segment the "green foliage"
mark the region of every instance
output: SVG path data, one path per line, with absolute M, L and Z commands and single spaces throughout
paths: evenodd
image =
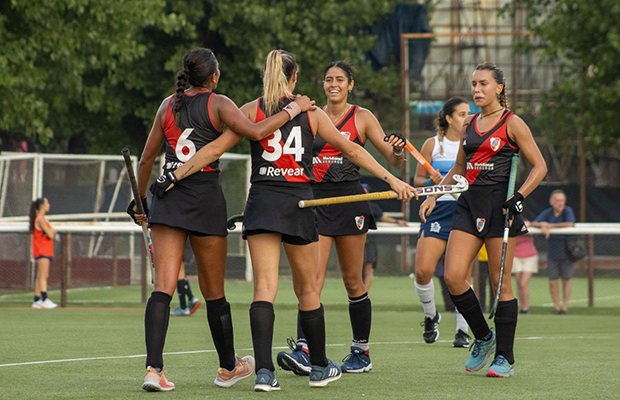
M 180 69 L 183 54 L 192 47 L 203 46 L 212 48 L 220 60 L 222 78 L 218 92 L 226 94 L 240 105 L 260 95 L 262 86 L 260 76 L 267 53 L 274 48 L 285 48 L 295 55 L 302 68 L 297 90 L 323 103 L 324 97 L 321 83 L 324 66 L 331 60 L 346 59 L 358 66 L 357 85 L 352 101 L 369 107 L 378 114 L 398 115 L 398 66 L 379 73 L 371 71 L 363 55 L 373 44 L 375 39 L 366 28 L 393 10 L 396 1 L 313 1 L 291 0 L 287 2 L 240 0 L 223 1 L 207 0 L 189 0 L 181 2 L 169 0 L 10 0 L 0 4 L 0 117 L 0 130 L 3 140 L 27 138 L 54 151 L 117 152 L 120 144 L 130 144 L 135 154 L 142 147 L 155 113 L 163 98 L 172 92 L 175 72 Z
M 539 123 L 545 135 L 560 144 L 568 138 L 576 138 L 580 131 L 585 132 L 590 150 L 620 148 L 620 130 L 618 126 L 616 114 L 620 106 L 620 27 L 620 3 L 616 0 L 602 0 L 594 2 L 586 0 L 517 0 L 515 5 L 525 7 L 531 16 L 528 28 L 533 29 L 536 36 L 544 45 L 537 51 L 542 60 L 559 65 L 559 77 L 551 90 L 544 95 Z

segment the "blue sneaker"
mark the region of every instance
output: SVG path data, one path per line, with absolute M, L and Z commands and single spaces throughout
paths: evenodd
M 282 351 L 277 354 L 277 363 L 283 370 L 290 371 L 299 376 L 308 376 L 312 368 L 309 355 L 300 344 L 298 346 L 292 338 L 288 338 L 287 343 L 292 351 L 289 353 Z
M 275 372 L 269 370 L 265 368 L 263 368 L 258 371 L 255 383 L 254 390 L 258 392 L 268 392 L 273 391 L 280 390 L 280 386 L 275 376 Z
M 313 364 L 310 375 L 309 387 L 324 387 L 330 382 L 335 381 L 341 378 L 342 372 L 340 366 L 328 359 L 328 365 L 325 367 L 321 367 Z
M 192 297 L 187 306 L 187 310 L 188 309 L 190 314 L 193 315 L 200 306 L 201 304 L 200 300 L 196 297 Z
M 483 368 L 487 363 L 490 356 L 495 352 L 496 346 L 496 335 L 492 329 L 491 332 L 491 338 L 487 341 L 476 339 L 470 348 L 470 351 L 473 346 L 473 350 L 470 355 L 466 363 L 465 369 L 469 372 L 474 372 L 479 370 Z
M 372 368 L 372 364 L 370 360 L 369 354 L 360 348 L 359 347 L 351 346 L 351 353 L 344 358 L 341 367 L 342 373 L 358 373 L 369 372 Z
M 506 358 L 500 355 L 498 355 L 491 364 L 487 372 L 486 377 L 514 377 L 514 366 L 508 362 Z
M 182 308 L 179 306 L 174 310 L 170 312 L 170 315 L 173 316 L 191 316 L 190 311 L 191 310 Z

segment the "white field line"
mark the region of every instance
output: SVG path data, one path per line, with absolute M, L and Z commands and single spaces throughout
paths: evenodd
M 146 357 L 146 354 L 138 354 L 136 355 L 114 356 L 108 356 L 81 358 L 33 361 L 17 363 L 0 364 L 0 367 L 7 367 L 59 363 L 104 360 L 120 359 L 141 358 Z M 547 340 L 592 339 L 592 336 L 562 336 L 548 337 L 535 336 L 531 337 L 517 337 L 516 340 Z M 398 342 L 371 342 L 370 344 L 374 346 L 404 345 L 419 344 L 425 344 L 425 341 L 402 341 Z M 217 350 L 196 350 L 194 351 L 164 352 L 163 355 L 185 355 L 192 354 L 215 353 Z M 345 344 L 327 344 L 326 347 L 339 347 L 350 346 L 350 342 Z M 283 346 L 279 347 L 273 347 L 273 350 L 279 350 L 288 349 L 288 346 Z M 451 343 L 453 340 L 438 340 L 437 343 Z M 254 348 L 240 348 L 239 351 L 252 351 Z M 607 336 L 597 336 L 597 338 L 602 339 L 610 338 Z
M 68 289 L 67 290 L 68 293 L 90 291 L 111 290 L 113 286 L 106 286 L 102 287 L 88 287 Z M 0 300 L 1 300 L 13 297 L 22 297 L 26 295 L 32 297 L 30 293 L 26 293 L 20 292 L 22 293 L 17 293 L 2 295 L 0 295 Z M 60 290 L 52 290 L 48 291 L 48 294 L 53 294 L 60 293 Z
M 595 297 L 594 299 L 595 303 L 597 301 L 611 300 L 620 298 L 620 295 L 615 295 L 617 296 L 613 296 Z M 581 298 L 583 299 L 571 299 L 569 303 L 569 304 L 576 303 L 587 303 L 589 299 L 585 298 Z M 551 307 L 555 305 L 552 303 L 545 303 L 541 305 L 545 307 Z

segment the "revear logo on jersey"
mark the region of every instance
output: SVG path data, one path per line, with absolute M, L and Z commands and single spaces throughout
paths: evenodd
M 486 221 L 484 218 L 477 218 L 476 221 L 476 230 L 477 228 L 478 232 L 482 232 L 482 231 L 484 228 Z
M 490 145 L 491 149 L 495 152 L 500 148 L 501 143 L 501 139 L 497 137 L 492 137 L 490 140 Z
M 358 229 L 358 230 L 362 230 L 362 229 L 364 225 L 365 217 L 363 216 L 356 216 L 355 219 L 356 225 Z

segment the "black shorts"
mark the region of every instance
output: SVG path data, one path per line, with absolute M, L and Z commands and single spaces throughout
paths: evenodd
M 377 229 L 376 224 L 371 212 L 368 202 L 352 202 L 354 203 L 339 204 L 315 207 L 317 216 L 319 235 L 328 236 L 358 235 L 366 233 L 370 229 Z M 365 194 L 359 180 L 355 181 L 318 183 L 313 186 L 314 198 L 318 199 L 323 198 L 339 196 Z
M 273 232 L 281 234 L 283 242 L 296 245 L 301 245 L 318 241 L 318 235 L 315 211 L 311 208 L 299 208 L 297 203 L 301 200 L 313 199 L 311 184 L 297 183 L 260 182 L 252 184 L 249 193 L 244 214 L 243 225 L 243 238 L 257 234 Z
M 487 237 L 503 237 L 504 224 L 505 219 L 503 212 L 502 206 L 506 199 L 507 189 L 507 182 L 505 183 L 489 186 L 470 186 L 467 192 L 462 193 L 457 202 L 452 224 L 452 230 L 458 230 L 466 232 L 480 238 Z M 509 231 L 509 236 L 513 237 L 528 233 L 522 215 L 515 216 Z
M 214 172 L 199 172 L 180 181 L 162 197 L 153 196 L 149 217 L 149 224 L 161 224 L 172 227 L 183 229 L 197 236 L 213 235 L 218 236 L 227 236 L 228 232 L 226 223 L 227 217 L 226 203 L 219 180 L 218 174 Z

